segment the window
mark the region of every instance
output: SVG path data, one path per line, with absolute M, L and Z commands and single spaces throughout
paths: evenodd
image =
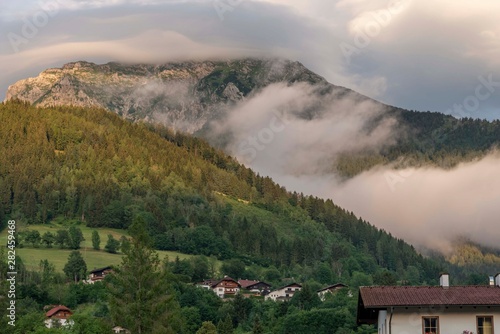
M 477 319 L 477 333 L 480 334 L 493 334 L 493 317 L 491 316 L 478 316 Z
M 437 317 L 424 317 L 422 318 L 423 322 L 423 334 L 439 334 L 439 318 Z

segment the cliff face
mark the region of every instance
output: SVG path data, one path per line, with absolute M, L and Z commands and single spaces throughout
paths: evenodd
M 172 127 L 190 133 L 200 130 L 209 120 L 221 117 L 230 106 L 273 83 L 283 82 L 290 84 L 296 82 L 307 82 L 327 90 L 333 87 L 322 78 L 307 69 L 299 63 L 280 59 L 243 59 L 227 61 L 181 62 L 158 65 L 129 65 L 114 63 L 99 65 L 82 61 L 67 64 L 60 68 L 48 69 L 35 78 L 24 79 L 10 86 L 6 95 L 7 99 L 19 99 L 40 106 L 69 105 L 106 108 L 130 120 L 159 121 Z

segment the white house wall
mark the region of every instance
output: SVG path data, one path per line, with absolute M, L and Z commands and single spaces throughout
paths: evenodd
M 476 319 L 477 316 L 493 316 L 494 330 L 495 333 L 500 333 L 500 307 L 491 308 L 483 307 L 472 308 L 445 308 L 441 309 L 417 308 L 401 309 L 395 308 L 393 312 L 392 321 L 390 319 L 390 311 L 387 312 L 386 322 L 388 327 L 390 321 L 392 329 L 391 334 L 422 334 L 422 317 L 439 317 L 439 322 L 440 334 L 461 334 L 466 330 L 477 334 Z M 379 333 L 386 334 L 390 331 L 380 331 L 380 323 L 379 324 Z M 385 317 L 379 315 L 379 322 Z

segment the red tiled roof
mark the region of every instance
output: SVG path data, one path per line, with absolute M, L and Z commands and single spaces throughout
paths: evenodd
M 58 305 L 47 312 L 46 315 L 47 317 L 51 317 L 56 314 L 60 311 L 67 311 L 71 312 L 71 310 L 65 306 L 61 305 Z
M 443 305 L 500 305 L 500 288 L 489 286 L 453 286 L 446 288 L 439 286 L 424 286 L 418 287 L 410 286 L 406 287 L 398 286 L 382 286 L 380 287 L 360 287 L 360 297 L 365 308 L 370 308 L 394 306 L 420 306 Z

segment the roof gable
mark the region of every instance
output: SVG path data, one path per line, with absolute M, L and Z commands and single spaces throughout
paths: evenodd
M 51 317 L 58 313 L 58 312 L 62 311 L 66 311 L 72 313 L 70 309 L 63 305 L 58 305 L 47 312 L 46 315 L 47 317 Z
M 262 285 L 264 285 L 268 287 L 271 287 L 271 285 L 267 283 L 262 281 L 252 280 L 239 280 L 238 282 L 241 286 L 241 287 L 246 289 L 251 288 L 255 286 Z

